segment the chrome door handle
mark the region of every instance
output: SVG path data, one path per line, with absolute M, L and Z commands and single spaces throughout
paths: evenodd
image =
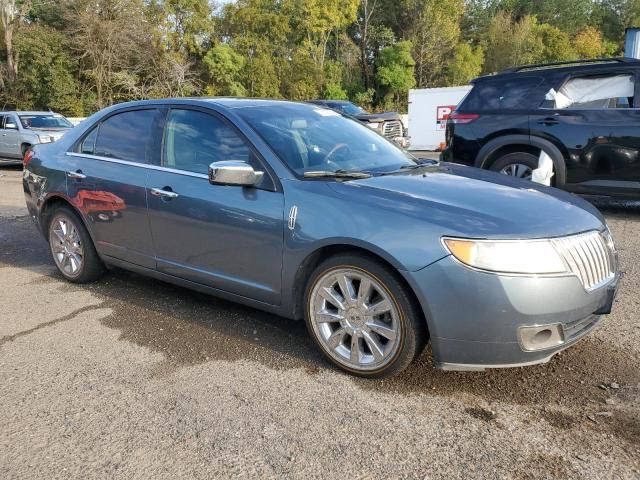
M 66 173 L 67 177 L 74 179 L 86 179 L 86 175 L 84 174 L 80 171 L 75 172 L 71 171 L 67 171 Z
M 169 198 L 176 198 L 180 195 L 179 194 L 169 190 L 166 190 L 158 188 L 151 188 L 150 191 L 152 195 L 160 197 Z
M 542 120 L 537 122 L 538 124 L 547 126 L 552 125 L 558 124 L 561 122 L 557 119 L 553 118 L 546 118 Z

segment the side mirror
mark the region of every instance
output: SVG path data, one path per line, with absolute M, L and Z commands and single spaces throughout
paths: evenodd
M 251 165 L 244 161 L 238 160 L 229 160 L 210 163 L 208 171 L 209 173 L 209 182 L 212 184 L 221 185 L 256 186 L 263 178 L 265 172 L 255 171 Z
M 12 122 L 6 122 L 4 128 L 7 129 L 17 130 L 18 128 L 16 124 Z

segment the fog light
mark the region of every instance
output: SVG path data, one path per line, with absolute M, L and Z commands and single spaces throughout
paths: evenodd
M 526 327 L 518 327 L 518 337 L 521 348 L 526 351 L 533 351 L 542 350 L 555 347 L 561 345 L 565 342 L 562 328 L 560 324 L 545 325 Z

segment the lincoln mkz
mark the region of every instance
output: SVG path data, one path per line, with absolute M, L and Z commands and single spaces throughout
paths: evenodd
M 55 265 L 68 281 L 82 283 L 97 280 L 107 266 L 116 266 L 294 319 L 304 319 L 313 340 L 329 360 L 350 373 L 372 378 L 402 372 L 430 341 L 435 365 L 447 370 L 477 370 L 542 363 L 590 332 L 611 309 L 618 281 L 617 262 L 613 241 L 601 214 L 590 204 L 566 192 L 475 168 L 416 159 L 367 127 L 332 110 L 313 105 L 279 101 L 240 99 L 173 99 L 120 104 L 98 112 L 54 143 L 36 146 L 25 155 L 24 188 L 29 213 L 49 243 Z

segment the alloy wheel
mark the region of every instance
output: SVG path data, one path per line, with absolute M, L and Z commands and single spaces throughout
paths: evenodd
M 526 180 L 532 180 L 532 169 L 528 165 L 520 163 L 514 163 L 506 166 L 498 172 L 502 174 L 519 178 Z
M 81 272 L 84 259 L 84 250 L 80 234 L 78 229 L 71 219 L 64 215 L 57 215 L 52 221 L 50 225 L 49 237 L 51 249 L 55 263 L 64 274 L 70 277 L 77 277 Z
M 399 311 L 391 294 L 378 279 L 359 269 L 341 268 L 329 271 L 319 278 L 315 284 L 310 296 L 310 315 L 311 325 L 322 347 L 339 363 L 354 370 L 374 370 L 383 367 L 395 358 L 400 343 L 401 327 Z

